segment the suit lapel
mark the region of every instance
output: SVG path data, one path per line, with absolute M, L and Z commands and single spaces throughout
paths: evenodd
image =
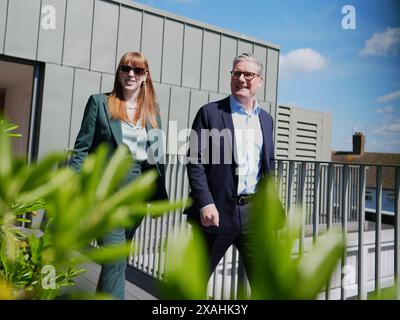
M 109 113 L 107 101 L 105 98 L 103 102 L 103 107 L 106 115 L 107 121 L 111 129 L 111 131 L 117 144 L 118 145 L 122 144 L 122 129 L 120 120 L 115 119 L 111 119 L 111 115 Z
M 222 111 L 222 117 L 224 124 L 224 128 L 228 129 L 228 131 L 231 135 L 231 139 L 228 139 L 229 145 L 232 152 L 233 160 L 232 158 L 234 165 L 235 163 L 235 167 L 237 166 L 236 162 L 235 147 L 235 139 L 234 126 L 232 116 L 232 114 L 229 101 L 229 97 L 223 100 Z

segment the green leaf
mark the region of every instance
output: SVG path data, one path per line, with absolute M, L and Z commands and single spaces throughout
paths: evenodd
M 315 299 L 318 293 L 326 282 L 337 264 L 343 253 L 344 248 L 342 236 L 341 234 L 328 233 L 328 234 L 319 237 L 314 248 L 309 252 L 305 254 L 298 265 L 299 281 L 297 284 L 297 290 L 296 295 L 302 299 Z
M 130 242 L 128 242 L 125 244 L 111 245 L 92 249 L 83 253 L 87 258 L 98 263 L 101 263 L 125 259 L 128 257 L 132 249 L 132 246 Z
M 166 274 L 166 284 L 161 286 L 161 291 L 165 299 L 174 299 L 178 300 L 185 299 L 205 299 L 206 297 L 208 268 L 204 240 L 200 232 L 194 227 L 192 227 L 193 235 L 183 234 L 178 235 L 176 238 L 172 238 L 168 245 L 165 270 Z

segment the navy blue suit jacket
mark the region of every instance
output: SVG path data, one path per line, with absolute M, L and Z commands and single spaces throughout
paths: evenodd
M 219 212 L 219 227 L 208 227 L 202 229 L 208 232 L 229 232 L 233 225 L 232 217 L 235 205 L 235 200 L 237 196 L 238 178 L 236 172 L 234 132 L 234 128 L 229 100 L 228 97 L 221 100 L 207 104 L 200 108 L 193 122 L 189 146 L 187 171 L 191 190 L 190 195 L 193 201 L 193 205 L 185 211 L 190 222 L 196 221 L 200 222 L 199 209 L 209 204 L 214 203 Z M 274 170 L 273 119 L 265 110 L 260 109 L 259 117 L 263 136 L 263 143 L 261 160 L 262 176 L 264 177 Z M 227 134 L 220 134 L 221 139 L 209 138 L 201 139 L 203 129 L 209 130 L 216 129 L 218 133 L 224 132 Z M 219 163 L 212 163 L 213 157 L 218 161 L 218 152 L 220 157 Z M 223 137 L 229 136 L 226 142 Z

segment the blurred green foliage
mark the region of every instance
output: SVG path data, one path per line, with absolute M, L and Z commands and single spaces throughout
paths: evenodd
M 88 156 L 83 165 L 79 174 L 68 168 L 59 168 L 59 163 L 65 163 L 67 156 L 63 153 L 54 153 L 47 156 L 37 163 L 28 165 L 24 159 L 14 158 L 11 152 L 9 134 L 16 127 L 2 120 L 0 126 L 0 299 L 53 299 L 59 297 L 61 287 L 74 285 L 74 278 L 86 270 L 76 267 L 88 260 L 101 263 L 126 257 L 132 250 L 130 243 L 119 246 L 95 248 L 89 245 L 93 239 L 100 237 L 116 227 L 132 225 L 136 219 L 143 217 L 147 213 L 156 216 L 170 210 L 175 210 L 183 206 L 183 201 L 171 204 L 167 201 L 152 202 L 150 206 L 147 201 L 154 189 L 157 175 L 155 170 L 146 172 L 133 182 L 123 187 L 119 186 L 133 162 L 126 148 L 120 147 L 110 159 L 105 146 L 99 147 L 96 153 Z M 45 209 L 47 222 L 43 233 L 34 232 L 30 234 L 25 230 L 17 226 L 18 222 L 24 222 L 23 213 L 34 212 L 40 209 Z M 55 270 L 55 276 L 43 271 L 49 266 Z
M 297 215 L 286 217 L 283 207 L 276 192 L 274 179 L 270 178 L 263 181 L 254 200 L 250 224 L 252 231 L 252 236 L 251 240 L 255 249 L 255 261 L 250 271 L 254 280 L 251 299 L 315 299 L 333 271 L 342 255 L 344 247 L 341 234 L 331 232 L 319 237 L 313 248 L 301 255 L 296 252 L 296 245 L 299 235 L 302 219 Z M 172 299 L 201 299 L 206 297 L 206 289 L 208 280 L 206 276 L 208 266 L 205 257 L 204 244 L 198 231 L 194 229 L 194 236 L 179 237 L 172 241 L 168 250 L 168 255 L 166 273 L 166 282 L 162 288 L 163 298 Z

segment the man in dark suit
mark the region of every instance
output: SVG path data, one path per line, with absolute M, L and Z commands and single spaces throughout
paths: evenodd
M 250 207 L 250 200 L 253 196 L 261 179 L 274 170 L 273 119 L 267 112 L 260 108 L 256 98 L 257 90 L 263 87 L 262 69 L 264 65 L 250 53 L 244 53 L 234 58 L 231 74 L 231 95 L 225 99 L 207 104 L 200 108 L 194 120 L 189 145 L 187 170 L 191 190 L 190 195 L 193 200 L 193 206 L 186 211 L 189 222 L 198 224 L 205 236 L 209 258 L 209 274 L 210 276 L 229 247 L 234 244 L 240 253 L 250 280 L 249 267 L 255 254 L 249 239 L 250 233 L 248 223 Z

